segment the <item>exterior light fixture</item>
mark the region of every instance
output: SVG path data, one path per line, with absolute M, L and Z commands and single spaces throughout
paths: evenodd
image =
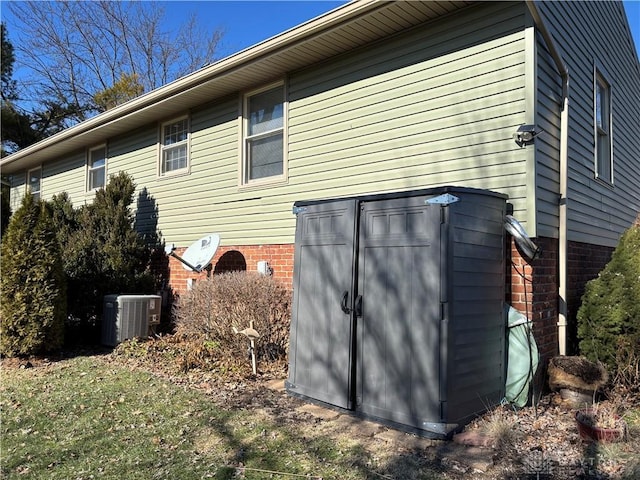
M 543 130 L 536 131 L 535 125 L 521 125 L 518 129 L 513 135 L 515 142 L 521 147 L 531 144 L 534 142 L 535 137 L 539 135 Z

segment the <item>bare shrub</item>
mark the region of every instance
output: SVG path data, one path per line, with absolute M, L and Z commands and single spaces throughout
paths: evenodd
M 209 280 L 196 283 L 193 289 L 181 296 L 176 308 L 176 334 L 186 339 L 205 343 L 208 351 L 222 358 L 246 359 L 249 341 L 246 336 L 234 332 L 234 328 L 241 332 L 253 323 L 253 327 L 261 336 L 256 342 L 256 354 L 261 361 L 274 361 L 284 357 L 288 347 L 291 293 L 276 282 L 273 278 L 249 272 L 229 272 L 213 276 Z

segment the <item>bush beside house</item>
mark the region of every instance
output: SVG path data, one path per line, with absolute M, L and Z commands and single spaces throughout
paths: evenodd
M 140 294 L 155 293 L 156 287 L 150 270 L 151 247 L 145 244 L 142 238 L 135 230 L 131 207 L 134 197 L 135 185 L 131 177 L 125 171 L 111 177 L 106 187 L 97 191 L 93 203 L 74 209 L 66 193 L 54 196 L 51 202 L 59 241 L 62 249 L 64 270 L 69 283 L 67 331 L 73 343 L 99 342 L 99 324 L 104 296 L 110 294 Z
M 222 359 L 243 362 L 247 358 L 248 337 L 233 331 L 241 331 L 251 327 L 261 335 L 256 342 L 256 354 L 258 358 L 267 361 L 282 360 L 285 356 L 288 346 L 290 315 L 291 293 L 271 277 L 250 272 L 238 271 L 219 274 L 195 284 L 194 288 L 180 297 L 176 307 L 176 334 L 179 338 L 207 348 L 198 350 L 200 358 L 193 358 L 190 366 L 202 366 L 197 363 L 206 363 L 210 359 Z
M 21 206 L 12 217 L 2 241 L 1 253 L 2 257 L 1 297 L 0 308 L 0 354 L 7 356 L 29 355 L 53 351 L 62 346 L 64 331 L 64 320 L 66 312 L 66 279 L 63 271 L 60 248 L 56 236 L 51 211 L 46 203 L 36 200 L 30 195 L 25 195 Z
M 597 278 L 593 279 L 587 284 L 578 313 L 578 330 L 580 352 L 593 361 L 600 361 L 606 364 L 612 371 L 616 370 L 618 358 L 622 355 L 628 358 L 640 359 L 640 214 L 634 224 L 624 233 L 609 262 Z
M 131 207 L 134 197 L 135 185 L 128 174 L 122 172 L 112 177 L 106 187 L 97 191 L 93 203 L 74 209 L 66 193 L 57 194 L 50 202 L 36 201 L 30 194 L 24 197 L 22 206 L 13 216 L 2 241 L 2 311 L 0 353 L 5 356 L 28 355 L 54 351 L 63 345 L 63 335 L 68 343 L 98 343 L 103 296 L 113 293 L 155 293 L 156 285 L 150 267 L 152 249 L 135 230 Z

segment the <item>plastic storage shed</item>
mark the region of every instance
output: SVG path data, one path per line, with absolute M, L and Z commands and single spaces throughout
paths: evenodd
M 505 257 L 504 220 L 507 196 L 490 191 L 455 187 L 329 200 L 296 202 L 293 209 L 297 216 L 295 245 L 294 288 L 287 387 L 289 394 L 305 397 L 434 438 L 444 438 L 504 397 L 506 368 L 506 331 L 503 305 L 505 296 Z
M 154 327 L 160 322 L 161 310 L 161 295 L 121 295 L 113 294 L 104 296 L 101 343 L 108 346 L 115 346 L 125 340 L 137 337 L 146 338 Z

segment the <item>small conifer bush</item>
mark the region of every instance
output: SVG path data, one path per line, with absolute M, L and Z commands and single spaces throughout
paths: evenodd
M 25 195 L 21 206 L 12 217 L 2 241 L 1 253 L 2 261 L 0 312 L 0 353 L 5 356 L 23 356 L 54 351 L 62 346 L 64 330 L 64 320 L 66 313 L 66 282 L 63 270 L 60 251 L 52 221 L 51 211 L 44 202 L 34 200 L 31 195 Z
M 620 357 L 619 347 L 623 345 L 630 350 L 629 354 L 634 358 L 639 358 L 640 354 L 640 215 L 634 224 L 624 233 L 609 262 L 596 278 L 586 284 L 581 306 L 577 314 L 579 345 L 581 353 L 593 361 L 602 361 L 613 371 L 617 370 L 616 359 Z

